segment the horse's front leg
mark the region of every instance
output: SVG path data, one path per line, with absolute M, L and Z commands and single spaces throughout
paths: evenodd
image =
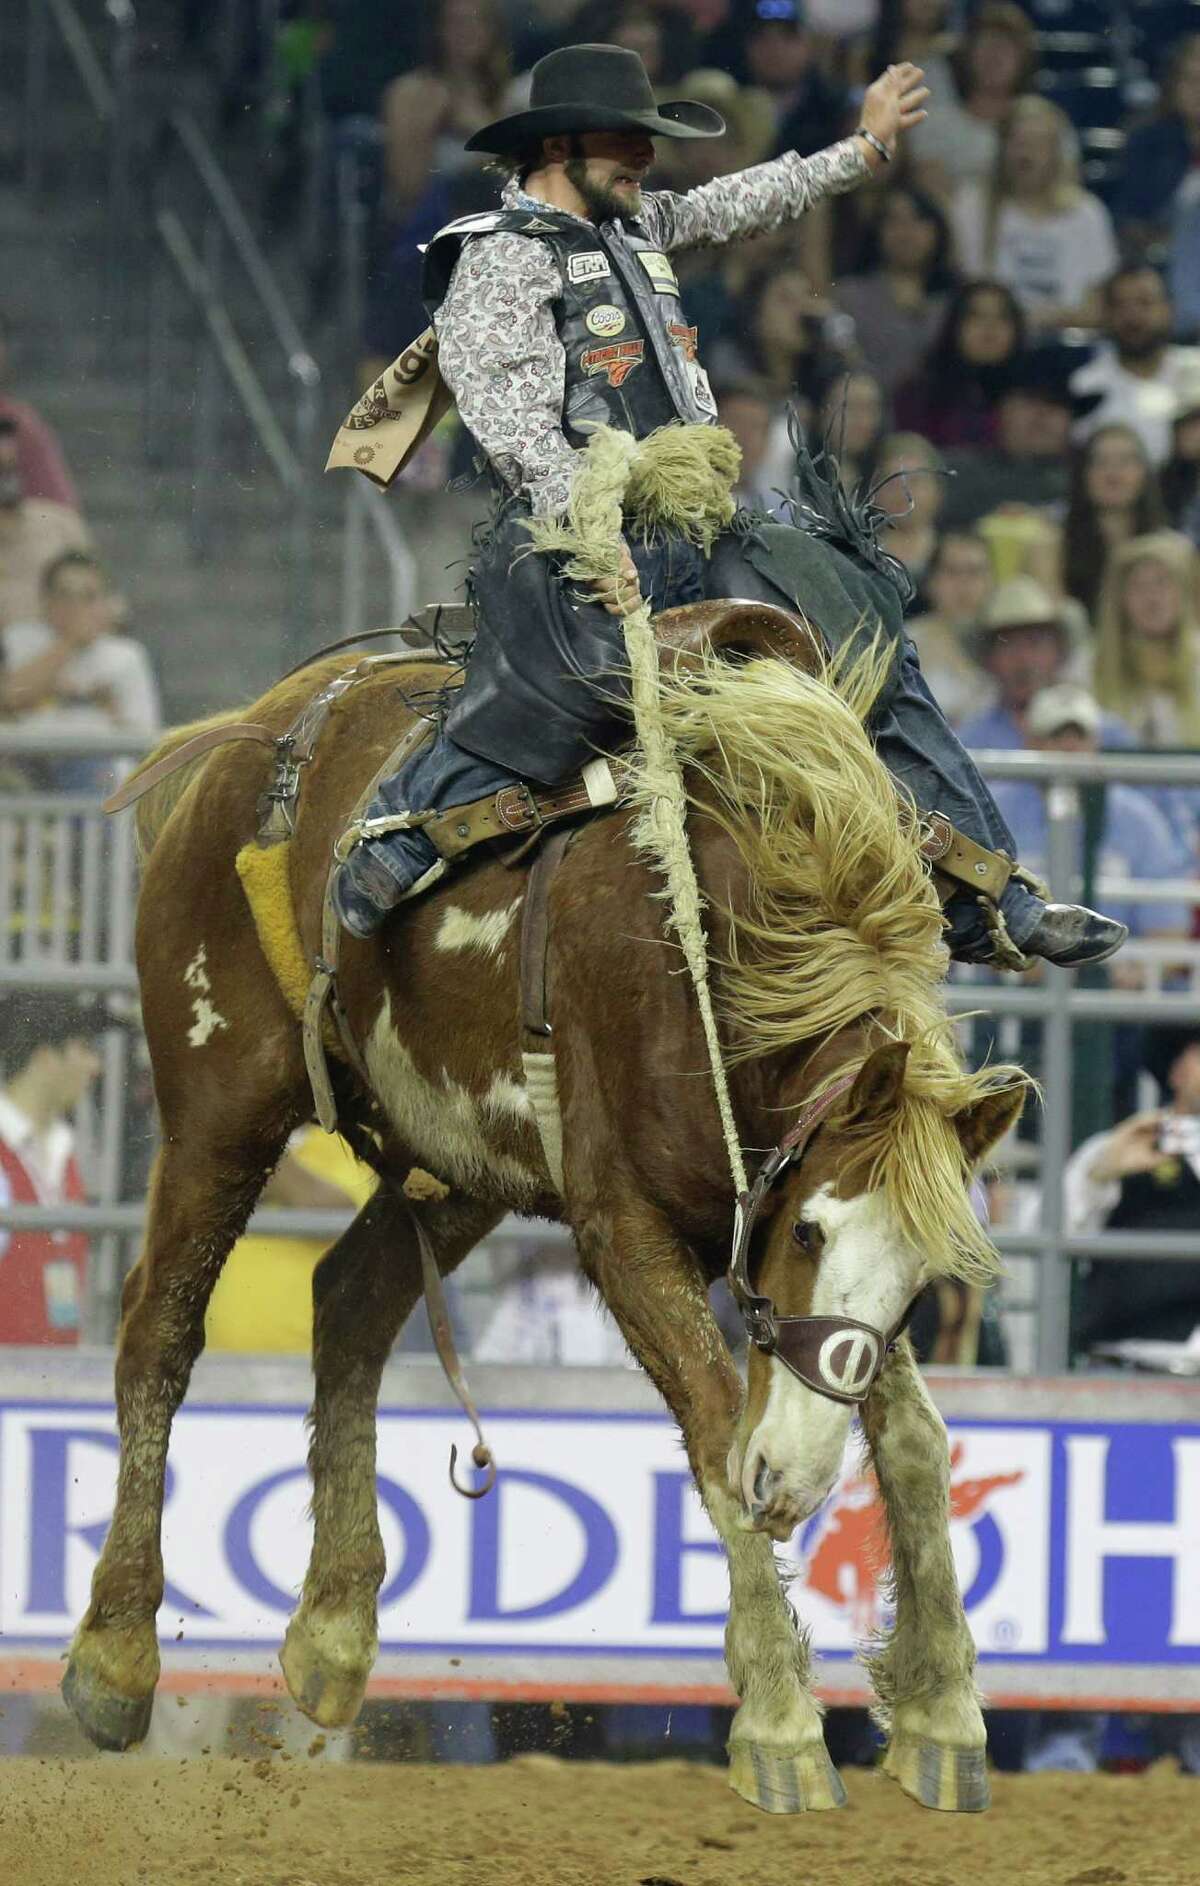
M 950 1458 L 945 1424 L 927 1392 L 907 1338 L 893 1352 L 863 1407 L 863 1423 L 887 1514 L 895 1579 L 896 1623 L 886 1643 L 868 1662 L 879 1703 L 878 1717 L 889 1739 L 883 1767 L 916 1799 L 930 1808 L 977 1812 L 989 1806 L 985 1727 L 974 1678 L 975 1650 L 957 1586 L 949 1539 Z
M 378 1522 L 376 1487 L 376 1409 L 382 1371 L 396 1337 L 422 1292 L 419 1250 L 408 1207 L 402 1199 L 381 1188 L 319 1264 L 314 1275 L 314 1388 L 309 1463 L 313 1484 L 314 1539 L 300 1603 L 289 1624 L 279 1659 L 290 1691 L 300 1708 L 322 1727 L 345 1727 L 357 1716 L 377 1650 L 377 1594 L 385 1572 L 384 1548 Z M 426 1211 L 425 1221 L 443 1274 L 452 1270 L 502 1215 L 497 1207 L 454 1196 Z
M 648 1202 L 627 1200 L 620 1208 L 597 1213 L 575 1229 L 585 1268 L 600 1290 L 629 1345 L 658 1388 L 680 1426 L 697 1487 L 726 1551 L 730 1577 L 730 1605 L 724 1645 L 730 1680 L 740 1699 L 729 1742 L 731 1786 L 751 1803 L 772 1812 L 789 1813 L 840 1806 L 846 1796 L 824 1746 L 821 1709 L 810 1691 L 809 1647 L 784 1596 L 770 1538 L 747 1529 L 739 1493 L 729 1478 L 728 1463 L 742 1400 L 742 1385 L 711 1309 L 696 1260 Z
M 143 1740 L 148 1728 L 160 1666 L 155 1621 L 165 1585 L 160 1539 L 166 1463 L 172 1419 L 184 1395 L 194 1361 L 203 1346 L 205 1309 L 225 1258 L 244 1225 L 282 1144 L 282 1132 L 256 1145 L 249 1135 L 235 1156 L 197 1138 L 168 1138 L 155 1171 L 143 1252 L 126 1281 L 116 1363 L 115 1392 L 120 1445 L 116 1499 L 110 1528 L 93 1576 L 91 1602 L 72 1643 L 61 1691 L 90 1739 L 101 1748 L 119 1751 Z

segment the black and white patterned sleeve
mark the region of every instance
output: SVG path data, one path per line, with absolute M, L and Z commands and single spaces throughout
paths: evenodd
M 534 238 L 502 233 L 471 238 L 465 245 L 452 276 L 447 295 L 435 318 L 441 373 L 454 394 L 461 419 L 506 484 L 528 495 L 534 515 L 556 515 L 566 508 L 579 459 L 562 430 L 566 362 L 551 306 L 563 287 L 550 250 Z
M 802 215 L 823 198 L 848 192 L 872 174 L 857 138 L 849 137 L 808 158 L 794 152 L 721 178 L 683 194 L 655 191 L 644 196 L 643 222 L 650 237 L 666 251 L 718 245 L 771 230 Z

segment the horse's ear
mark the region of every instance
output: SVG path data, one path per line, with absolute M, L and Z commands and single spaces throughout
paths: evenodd
M 907 1040 L 887 1044 L 873 1051 L 864 1063 L 850 1091 L 847 1105 L 851 1119 L 866 1121 L 882 1118 L 895 1107 L 902 1089 L 911 1045 Z
M 1011 1130 L 1022 1112 L 1027 1092 L 1022 1084 L 992 1089 L 954 1116 L 954 1123 L 968 1165 L 972 1167 Z

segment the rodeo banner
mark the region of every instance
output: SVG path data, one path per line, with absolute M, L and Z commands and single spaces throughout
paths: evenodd
M 460 1416 L 438 1407 L 433 1374 L 413 1365 L 389 1371 L 379 1425 L 378 1496 L 389 1567 L 380 1598 L 381 1671 L 403 1690 L 405 1673 L 468 1693 L 507 1673 L 536 1695 L 540 1679 L 632 1697 L 653 1694 L 698 1695 L 718 1687 L 728 1582 L 722 1550 L 698 1502 L 674 1430 L 637 1378 L 620 1370 L 520 1371 L 526 1406 L 504 1406 L 519 1384 L 490 1369 L 488 1433 L 502 1468 L 495 1492 L 476 1503 L 458 1499 L 445 1479 L 449 1443 L 462 1438 Z M 1200 1703 L 1200 1397 L 1180 1383 L 991 1383 L 959 1377 L 934 1387 L 950 1425 L 952 1546 L 986 1693 L 995 1703 L 1058 1696 L 1158 1708 Z M 244 1400 L 224 1399 L 236 1384 L 226 1369 L 206 1368 L 175 1423 L 163 1530 L 167 1584 L 159 1635 L 215 1671 L 245 1652 L 275 1653 L 298 1593 L 310 1541 L 303 1396 L 257 1400 L 253 1365 L 238 1371 Z M 118 1452 L 112 1404 L 67 1393 L 0 1400 L 0 1657 L 61 1649 L 82 1609 L 111 1508 Z M 824 1693 L 848 1699 L 859 1687 L 855 1650 L 888 1616 L 881 1500 L 852 1435 L 839 1485 L 780 1555 L 797 1569 L 790 1596 L 821 1654 Z M 546 1381 L 558 1405 L 529 1405 L 529 1387 Z M 290 1369 L 273 1364 L 265 1388 L 278 1388 Z M 396 1405 L 401 1382 L 426 1405 Z

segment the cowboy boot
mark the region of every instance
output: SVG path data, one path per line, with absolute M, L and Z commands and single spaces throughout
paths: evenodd
M 1128 939 L 1128 926 L 1080 905 L 1050 902 L 1046 883 L 1014 862 L 1006 853 L 987 850 L 958 831 L 944 815 L 935 811 L 925 816 L 921 851 L 930 865 L 943 904 L 967 890 L 974 891 L 988 930 L 987 941 L 955 951 L 957 960 L 1019 971 L 1030 969 L 1038 957 L 1065 968 L 1105 962 Z M 1011 881 L 1021 883 L 1044 906 L 1036 927 L 1019 947 L 1011 936 L 999 903 Z
M 374 935 L 395 908 L 419 895 L 444 876 L 448 864 L 418 823 L 432 815 L 382 812 L 351 823 L 334 848 L 339 863 L 331 881 L 330 899 L 340 927 L 362 941 Z

